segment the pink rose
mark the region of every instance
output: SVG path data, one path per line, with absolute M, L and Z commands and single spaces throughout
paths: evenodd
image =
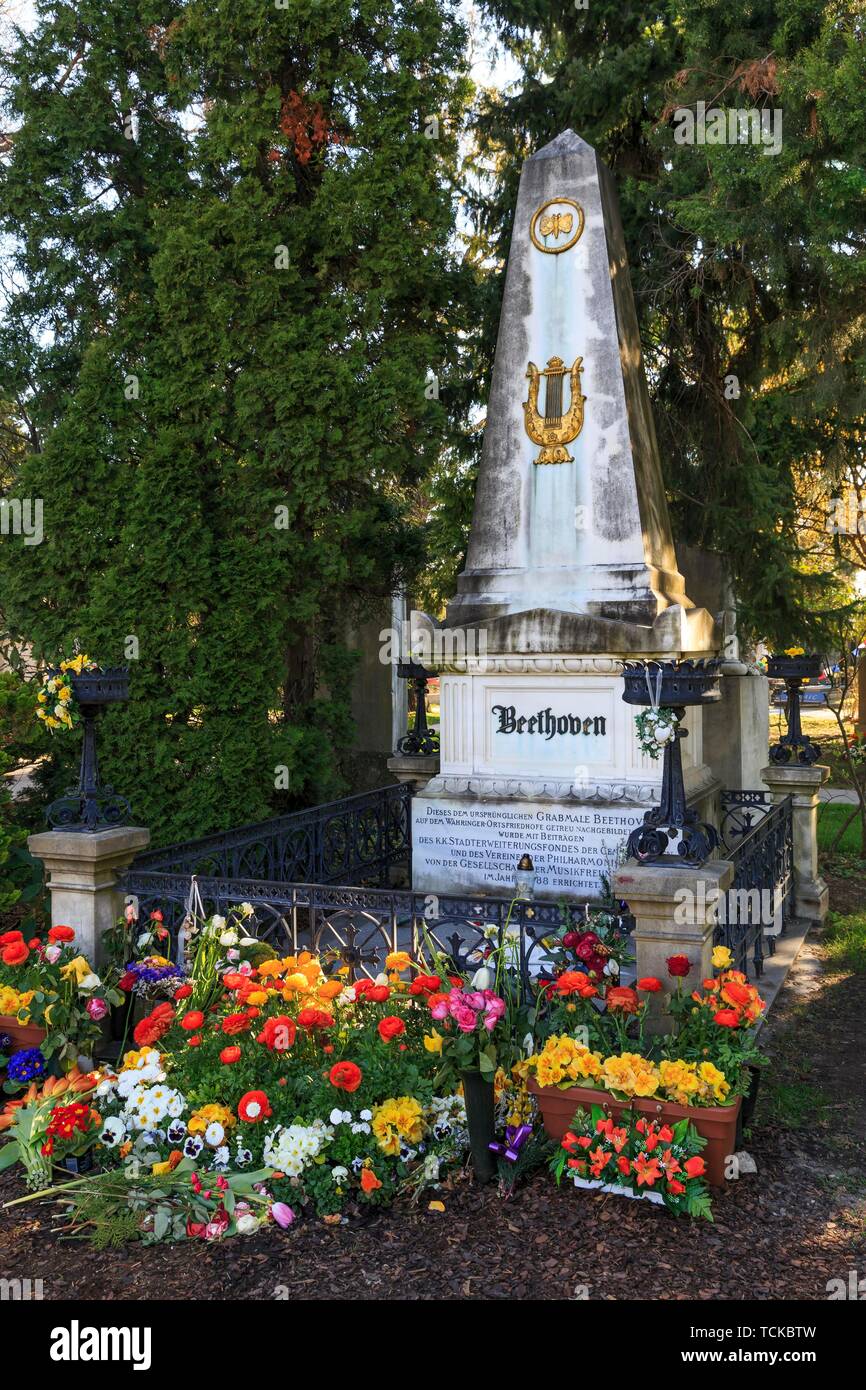
M 467 1033 L 474 1032 L 478 1017 L 475 1011 L 462 1005 L 458 1005 L 451 1008 L 451 1013 L 457 1023 L 458 1027 L 462 1032 Z
M 449 1003 L 445 1000 L 441 1000 L 434 1005 L 430 1010 L 432 1018 L 440 1021 L 446 1018 L 449 1012 Z
M 463 1002 L 469 1007 L 476 1011 L 480 1011 L 484 1009 L 486 1000 L 485 993 L 475 991 L 464 995 Z
M 86 1006 L 86 1011 L 93 1021 L 99 1021 L 105 1017 L 109 1011 L 109 1007 L 103 998 L 93 997 L 88 1002 Z

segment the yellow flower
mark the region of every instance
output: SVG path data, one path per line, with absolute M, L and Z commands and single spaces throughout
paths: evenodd
M 434 1028 L 430 1035 L 425 1035 L 423 1039 L 423 1043 L 426 1050 L 430 1053 L 438 1055 L 442 1053 L 443 1038 Z
M 423 1137 L 425 1130 L 422 1107 L 413 1097 L 405 1096 L 387 1100 L 373 1111 L 372 1130 L 382 1151 L 391 1156 L 399 1155 L 402 1142 L 417 1144 Z
M 266 991 L 258 990 L 250 993 L 247 997 L 247 1003 L 255 1006 L 259 1006 L 267 1003 L 268 995 Z
M 395 951 L 390 953 L 386 956 L 385 965 L 387 970 L 399 972 L 409 968 L 411 964 L 411 959 L 409 955 L 406 951 Z
M 84 956 L 79 955 L 60 969 L 61 978 L 67 980 L 73 977 L 78 985 L 90 974 L 93 973 L 92 968 Z
M 712 954 L 712 964 L 715 969 L 725 969 L 731 966 L 733 962 L 733 957 L 731 951 L 726 946 L 720 945 L 714 948 Z
M 173 1171 L 173 1165 L 170 1159 L 168 1161 L 153 1163 L 151 1170 L 152 1175 L 162 1175 L 167 1174 Z
M 789 657 L 797 657 L 805 654 L 803 647 L 794 646 L 786 649 L 784 649 L 784 654 Z
M 540 1086 L 570 1085 L 581 1080 L 597 1078 L 601 1072 L 601 1057 L 567 1035 L 549 1037 L 542 1052 L 529 1060 L 536 1073 L 536 1078 Z
M 216 1102 L 199 1107 L 191 1116 L 188 1126 L 189 1134 L 204 1133 L 210 1123 L 217 1122 L 225 1128 L 230 1128 L 235 1126 L 237 1122 L 236 1115 L 227 1107 Z

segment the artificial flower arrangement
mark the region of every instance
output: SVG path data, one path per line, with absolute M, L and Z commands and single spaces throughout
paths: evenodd
M 634 720 L 638 743 L 641 750 L 655 760 L 663 753 L 665 748 L 676 736 L 679 720 L 674 710 L 668 707 L 661 706 L 657 708 L 648 708 L 635 716 Z
M 81 722 L 71 678 L 72 676 L 99 669 L 97 664 L 83 653 L 73 658 L 61 661 L 58 667 L 47 670 L 37 694 L 36 716 L 50 733 L 69 731 Z
M 706 1181 L 706 1164 L 700 1154 L 705 1142 L 686 1118 L 673 1125 L 657 1122 L 646 1116 L 628 1112 L 617 1122 L 600 1107 L 594 1105 L 589 1110 L 579 1109 L 551 1161 L 551 1169 L 559 1186 L 564 1176 L 578 1186 L 632 1198 L 644 1198 L 664 1205 L 671 1212 L 712 1220 L 712 1207 Z
M 14 1094 L 48 1071 L 49 1064 L 62 1071 L 70 1070 L 81 1055 L 89 1057 L 102 1032 L 101 1022 L 123 997 L 108 976 L 100 976 L 75 946 L 75 933 L 71 927 L 59 924 L 50 928 L 44 938 L 37 935 L 26 940 L 20 930 L 11 930 L 0 935 L 0 1012 L 12 1016 L 17 1024 L 44 1030 L 45 1035 L 38 1045 L 0 1054 L 0 1066 L 5 1066 L 6 1078 L 3 1088 L 6 1094 Z

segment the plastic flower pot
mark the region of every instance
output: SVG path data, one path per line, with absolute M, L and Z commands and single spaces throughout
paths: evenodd
M 488 1145 L 495 1139 L 494 1098 L 493 1082 L 484 1079 L 479 1070 L 461 1072 L 473 1169 L 476 1182 L 487 1183 L 493 1179 L 497 1171 L 496 1160 Z
M 46 1029 L 32 1025 L 25 1025 L 18 1022 L 15 1016 L 0 1015 L 0 1034 L 6 1033 L 11 1037 L 15 1050 L 37 1047 L 43 1042 L 46 1036 Z
M 54 1166 L 64 1172 L 72 1174 L 82 1174 L 93 1171 L 95 1164 L 94 1156 L 92 1151 L 88 1150 L 80 1155 L 67 1155 L 56 1160 Z
M 688 1107 L 652 1098 L 637 1098 L 621 1101 L 614 1098 L 609 1092 L 587 1087 L 560 1088 L 556 1087 L 541 1087 L 531 1077 L 527 1083 L 528 1088 L 537 1098 L 546 1132 L 551 1139 L 559 1141 L 571 1126 L 576 1111 L 581 1108 L 588 1110 L 594 1105 L 600 1106 L 617 1121 L 624 1111 L 633 1110 L 657 1122 L 673 1124 L 684 1118 L 690 1119 L 697 1131 L 707 1142 L 701 1154 L 707 1164 L 707 1180 L 711 1186 L 722 1187 L 726 1179 L 726 1159 L 736 1151 L 737 1124 L 741 1102 L 739 1096 L 733 1104 L 722 1107 Z

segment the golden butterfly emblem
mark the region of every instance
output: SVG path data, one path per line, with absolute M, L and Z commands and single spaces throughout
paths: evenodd
M 540 219 L 540 235 L 544 237 L 551 236 L 555 239 L 562 235 L 569 236 L 573 225 L 573 214 L 558 212 L 552 214 L 547 214 Z

